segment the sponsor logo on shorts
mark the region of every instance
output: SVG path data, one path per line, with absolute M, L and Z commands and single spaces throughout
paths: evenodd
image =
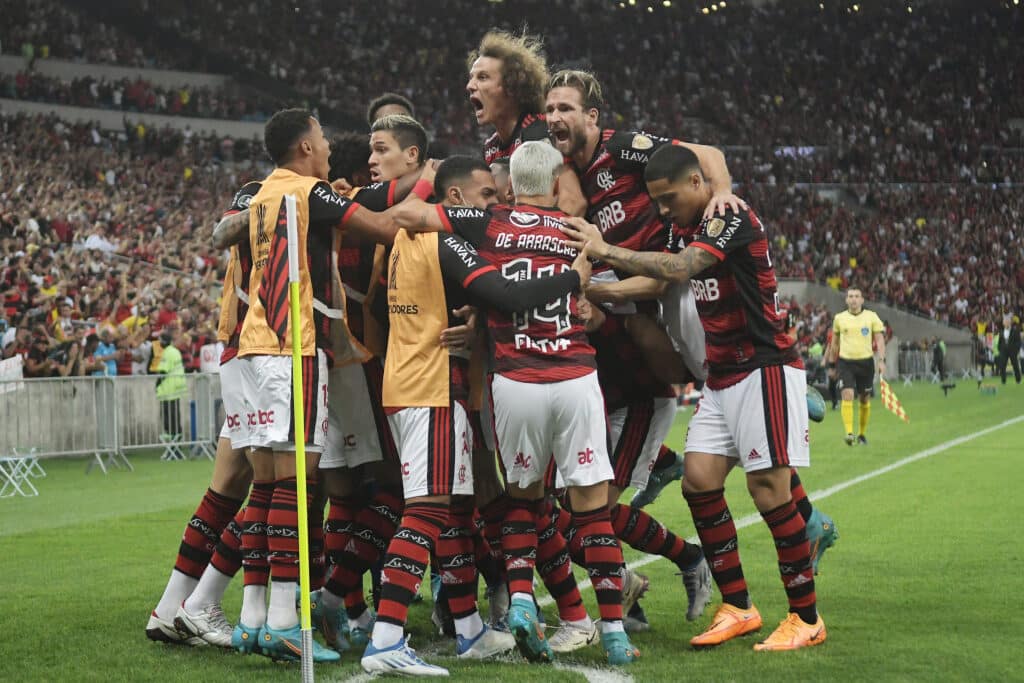
M 748 455 L 748 461 L 752 461 L 761 459 L 761 455 L 756 448 L 753 448 Z
M 411 468 L 409 462 L 402 462 L 402 473 L 403 477 L 408 477 L 411 473 Z
M 226 415 L 225 419 L 228 429 L 238 429 L 241 425 L 241 420 L 239 414 L 229 414 L 231 415 Z
M 466 466 L 462 464 L 459 468 L 457 476 L 458 478 L 458 483 L 464 484 L 466 480 Z
M 583 451 L 578 452 L 578 463 L 581 465 L 588 465 L 594 463 L 594 451 L 588 447 Z
M 517 452 L 514 460 L 513 467 L 519 467 L 523 469 L 529 469 L 532 460 L 532 456 L 528 456 L 521 452 Z

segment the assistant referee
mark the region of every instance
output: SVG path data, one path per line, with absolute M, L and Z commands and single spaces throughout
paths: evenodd
M 874 312 L 863 308 L 864 299 L 860 288 L 848 288 L 846 296 L 847 310 L 836 315 L 833 324 L 833 335 L 825 355 L 829 363 L 834 363 L 838 357 L 838 366 L 829 373 L 834 377 L 837 372 L 841 391 L 841 414 L 846 433 L 845 442 L 849 445 L 856 443 L 867 445 L 866 430 L 870 415 L 870 400 L 873 394 L 873 383 L 876 366 L 880 376 L 885 373 L 885 349 L 884 324 Z M 853 431 L 853 401 L 855 394 L 859 397 L 860 404 L 859 419 L 859 434 L 855 437 Z

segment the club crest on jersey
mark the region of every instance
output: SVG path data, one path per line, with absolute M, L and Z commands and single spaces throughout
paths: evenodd
M 862 336 L 868 336 L 869 332 L 869 328 L 867 327 L 862 327 L 860 331 L 861 331 Z
M 596 183 L 599 188 L 606 191 L 614 187 L 615 181 L 610 171 L 603 169 L 597 174 Z
M 708 224 L 706 229 L 708 236 L 714 238 L 721 234 L 725 226 L 725 221 L 720 218 L 712 218 Z
M 527 228 L 537 226 L 540 222 L 540 216 L 533 213 L 517 211 L 512 211 L 509 216 L 511 222 L 518 226 Z
M 633 137 L 631 145 L 634 149 L 643 150 L 651 149 L 653 147 L 653 143 L 652 139 L 645 135 L 641 134 L 637 134 Z

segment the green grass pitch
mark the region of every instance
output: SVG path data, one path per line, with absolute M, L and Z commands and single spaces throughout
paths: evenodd
M 707 624 L 717 600 L 698 623 L 684 621 L 685 597 L 673 567 L 663 559 L 640 569 L 651 577 L 651 590 L 643 601 L 652 629 L 632 638 L 642 652 L 641 662 L 621 672 L 636 681 L 1002 681 L 1023 679 L 1020 564 L 1024 550 L 1014 529 L 1024 513 L 1024 496 L 1019 495 L 1024 420 L 1002 424 L 1024 415 L 1024 387 L 1002 386 L 996 396 L 980 395 L 973 382 L 963 382 L 946 398 L 936 385 L 894 386 L 912 421 L 903 425 L 874 400 L 868 447 L 846 447 L 838 412 L 829 411 L 823 424 L 812 424 L 812 467 L 802 474 L 808 492 L 824 491 L 926 450 L 999 424 L 1000 428 L 838 490 L 815 502 L 835 519 L 842 538 L 823 558 L 816 591 L 830 637 L 822 646 L 793 653 L 754 653 L 750 637 L 708 651 L 692 652 L 687 640 Z M 0 499 L 0 681 L 299 681 L 299 667 L 207 648 L 196 650 L 150 643 L 142 629 L 165 584 L 185 524 L 208 483 L 210 462 L 161 463 L 153 456 L 133 456 L 136 472 L 84 475 L 84 460 L 47 463 L 48 477 L 39 481 L 40 497 Z M 559 659 L 567 667 L 530 666 L 521 661 L 465 664 L 453 658 L 454 645 L 438 638 L 429 627 L 429 600 L 410 609 L 412 644 L 430 659 L 451 669 L 453 681 L 558 681 L 624 680 L 603 669 L 602 653 L 596 647 Z M 786 606 L 769 533 L 760 522 L 740 529 L 740 547 L 752 596 L 765 620 L 764 636 L 785 616 Z M 647 510 L 677 533 L 694 535 L 686 506 L 673 485 Z M 355 652 L 336 665 L 316 668 L 320 681 L 363 680 Z M 734 473 L 726 492 L 737 519 L 754 512 L 741 476 Z M 229 618 L 237 617 L 241 592 L 239 580 L 229 590 L 224 606 Z M 689 412 L 681 412 L 669 444 L 680 448 Z M 597 614 L 589 587 L 583 594 L 593 616 Z M 553 607 L 546 608 L 548 622 L 558 621 Z M 639 555 L 627 549 L 627 562 Z

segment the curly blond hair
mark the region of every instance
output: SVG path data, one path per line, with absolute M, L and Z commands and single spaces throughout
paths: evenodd
M 470 52 L 467 58 L 467 70 L 471 69 L 474 62 L 480 57 L 493 58 L 502 61 L 501 74 L 502 85 L 508 95 L 515 103 L 520 114 L 543 112 L 545 97 L 545 89 L 548 83 L 549 76 L 542 42 L 540 38 L 524 33 L 517 35 L 503 30 L 490 30 L 483 36 L 477 49 Z

